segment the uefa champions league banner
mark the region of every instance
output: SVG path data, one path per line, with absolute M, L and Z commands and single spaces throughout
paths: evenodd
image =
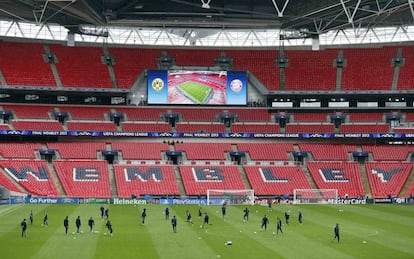
M 195 132 L 191 133 L 177 132 L 110 132 L 88 131 L 42 131 L 20 130 L 0 130 L 0 135 L 11 135 L 54 136 L 99 137 L 163 137 L 196 138 L 300 138 L 309 139 L 318 138 L 322 139 L 331 138 L 382 138 L 395 139 L 414 138 L 414 134 L 409 134 L 387 133 L 383 134 L 375 133 L 340 134 L 336 133 L 313 134 L 309 133 L 211 133 L 205 132 L 201 133 Z

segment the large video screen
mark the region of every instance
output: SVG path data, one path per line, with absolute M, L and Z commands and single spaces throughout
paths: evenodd
M 148 70 L 148 104 L 177 104 L 200 105 L 247 105 L 247 75 L 245 71 L 186 71 Z

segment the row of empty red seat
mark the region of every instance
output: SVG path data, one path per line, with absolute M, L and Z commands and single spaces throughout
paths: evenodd
M 271 123 L 279 113 L 269 111 L 269 108 L 253 108 L 249 107 L 243 108 L 233 108 L 229 107 L 223 108 L 203 107 L 195 110 L 193 107 L 184 108 L 170 107 L 172 108 L 152 107 L 104 106 L 60 105 L 37 105 L 1 103 L 1 110 L 12 111 L 16 120 L 25 119 L 54 119 L 54 112 L 68 113 L 69 117 L 68 120 L 85 120 L 102 121 L 109 120 L 111 114 L 124 114 L 123 122 L 134 122 L 138 121 L 149 122 L 160 122 L 165 121 L 164 115 L 170 113 L 178 115 L 178 122 L 217 122 L 220 116 L 228 115 L 236 118 L 236 122 L 246 122 L 259 124 L 266 123 Z M 283 114 L 289 116 L 292 124 L 312 122 L 313 123 L 331 123 L 331 115 L 337 114 L 334 112 L 284 112 Z M 352 112 L 344 111 L 339 115 L 343 115 L 347 123 L 385 123 L 385 116 L 393 112 Z M 414 122 L 414 112 L 408 111 L 401 111 L 396 115 L 400 115 L 401 121 Z
M 391 90 L 394 71 L 391 61 L 397 56 L 398 47 L 388 46 L 387 47 L 371 48 L 326 49 L 315 52 L 306 50 L 284 50 L 288 65 L 285 68 L 285 90 L 336 90 L 336 68 L 333 61 L 339 56 L 339 52 L 343 51 L 342 59 L 346 60 L 342 69 L 342 90 Z M 105 51 L 100 47 L 87 47 L 83 46 L 69 47 L 56 44 L 47 45 L 55 58 L 56 65 L 63 87 L 86 87 L 109 88 L 114 86 L 107 65 L 101 62 Z M 50 65 L 44 61 L 45 49 L 43 44 L 33 43 L 0 42 L 2 61 L 0 65 L 0 69 L 9 85 L 49 86 L 57 86 Z M 120 88 L 130 88 L 141 73 L 146 69 L 157 69 L 157 57 L 162 56 L 163 50 L 147 48 L 110 48 L 108 51 L 112 58 L 116 84 Z M 280 68 L 275 65 L 275 61 L 279 56 L 279 51 L 273 49 L 269 50 L 261 49 L 243 50 L 235 49 L 226 51 L 227 56 L 233 58 L 234 69 L 249 71 L 255 75 L 269 90 L 281 90 L 280 79 Z M 206 49 L 167 49 L 168 55 L 174 57 L 178 66 L 199 66 L 210 67 L 214 66 L 214 60 L 221 55 L 220 50 Z M 405 61 L 401 69 L 397 84 L 397 89 L 412 89 L 413 57 L 414 50 L 413 46 L 403 46 L 402 55 Z
M 168 151 L 177 151 L 184 152 L 185 160 L 219 160 L 223 161 L 231 159 L 226 154 L 237 151 L 247 153 L 249 160 L 258 161 L 292 161 L 294 151 L 309 153 L 309 160 L 324 161 L 348 161 L 352 160 L 352 152 L 366 152 L 372 155 L 372 160 L 377 161 L 406 161 L 411 159 L 410 154 L 414 153 L 414 146 L 410 145 L 360 145 L 358 150 L 358 145 L 354 144 L 332 144 L 310 143 L 296 143 L 238 142 L 234 143 L 194 142 L 180 142 L 171 141 L 174 145 L 170 146 L 168 141 L 158 142 L 159 141 L 130 142 L 117 141 L 105 142 L 100 142 L 80 141 L 78 142 L 48 142 L 43 144 L 35 142 L 22 142 L 0 143 L 0 155 L 5 158 L 26 158 L 31 159 L 36 158 L 36 153 L 40 150 L 56 150 L 62 159 L 97 159 L 102 151 L 116 151 L 122 153 L 122 158 L 116 158 L 120 160 L 163 160 L 167 158 L 161 155 Z

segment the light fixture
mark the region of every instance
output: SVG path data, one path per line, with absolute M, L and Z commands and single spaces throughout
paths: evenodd
M 202 6 L 202 8 L 209 9 L 210 7 L 209 2 L 210 4 L 211 0 L 201 0 Z

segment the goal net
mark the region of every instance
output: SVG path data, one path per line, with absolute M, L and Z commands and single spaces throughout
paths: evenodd
M 338 190 L 336 189 L 294 189 L 293 194 L 293 203 L 296 204 L 335 204 L 337 203 L 338 195 Z
M 254 203 L 254 190 L 250 189 L 234 190 L 226 190 L 212 189 L 208 189 L 207 192 L 207 204 L 210 205 L 234 204 L 248 204 L 253 205 Z

